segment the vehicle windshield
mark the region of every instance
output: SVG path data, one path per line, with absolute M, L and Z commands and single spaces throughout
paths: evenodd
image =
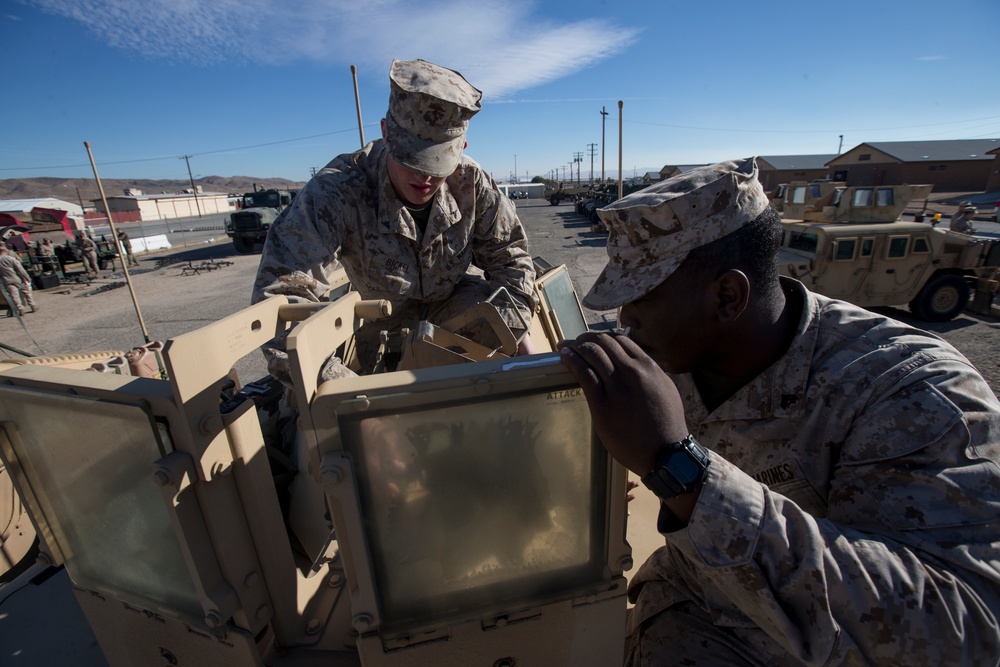
M 818 235 L 810 233 L 800 233 L 790 232 L 788 236 L 786 247 L 791 249 L 809 253 L 815 253 L 818 245 Z
M 276 208 L 280 206 L 280 198 L 278 192 L 258 192 L 254 193 L 248 193 L 244 195 L 243 208 L 268 207 L 272 207 Z

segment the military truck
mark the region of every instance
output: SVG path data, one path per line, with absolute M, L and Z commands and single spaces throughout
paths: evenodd
M 589 184 L 585 185 L 579 185 L 565 184 L 560 182 L 553 192 L 549 193 L 547 197 L 551 205 L 555 206 L 560 204 L 564 201 L 575 201 L 582 196 L 586 195 L 591 187 Z
M 252 252 L 258 243 L 263 243 L 270 227 L 281 212 L 291 203 L 298 191 L 267 189 L 245 193 L 241 200 L 241 209 L 230 214 L 230 218 L 225 227 L 226 234 L 232 239 L 237 252 L 244 254 Z
M 850 187 L 838 186 L 804 209 L 802 219 L 784 219 L 782 223 L 785 230 L 779 271 L 803 282 L 814 291 L 863 306 L 908 305 L 913 314 L 926 321 L 940 322 L 953 319 L 969 305 L 971 294 L 976 310 L 989 314 L 1000 268 L 1000 239 L 978 238 L 921 223 L 899 221 L 899 216 L 912 197 L 924 198 L 932 186 L 896 186 Z
M 625 539 L 626 473 L 599 445 L 580 389 L 552 351 L 514 359 L 507 339 L 484 355 L 447 326 L 427 325 L 406 334 L 407 348 L 436 363 L 418 368 L 321 382 L 319 369 L 334 350 L 350 367 L 352 338 L 360 323 L 387 315 L 387 304 L 340 292 L 328 303 L 294 305 L 277 296 L 142 354 L 151 364 L 103 363 L 98 372 L 80 371 L 94 356 L 76 355 L 0 362 L 0 455 L 39 537 L 40 566 L 66 566 L 77 599 L 110 665 L 494 665 L 616 664 L 623 654 L 626 603 L 623 571 L 632 568 L 631 551 Z M 537 288 L 542 304 L 531 326 L 532 337 L 542 349 L 586 324 L 565 266 L 544 268 Z M 286 331 L 291 391 L 268 379 L 240 386 L 231 369 L 235 361 Z

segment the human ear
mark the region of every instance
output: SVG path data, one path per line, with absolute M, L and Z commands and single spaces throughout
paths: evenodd
M 750 282 L 747 276 L 741 271 L 734 269 L 730 269 L 717 278 L 718 310 L 719 321 L 723 323 L 731 323 L 736 321 L 746 309 L 749 301 L 750 293 Z

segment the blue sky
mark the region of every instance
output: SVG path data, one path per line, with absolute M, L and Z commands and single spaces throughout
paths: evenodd
M 521 0 L 428 0 L 419 3 L 391 0 L 6 0 L 0 8 L 0 34 L 5 52 L 0 71 L 6 95 L 0 139 L 0 177 L 93 177 L 83 142 L 89 141 L 102 178 L 187 178 L 186 154 L 195 177 L 240 175 L 308 180 L 311 170 L 360 145 L 350 65 L 357 66 L 365 140 L 377 139 L 388 96 L 388 69 L 392 58 L 423 58 L 457 70 L 484 92 L 483 109 L 472 121 L 467 152 L 498 180 L 538 175 L 565 174 L 577 153 L 583 156 L 581 175 L 590 176 L 592 143 L 596 176 L 601 173 L 602 108 L 606 108 L 604 167 L 609 176 L 617 172 L 619 109 L 622 100 L 622 165 L 626 176 L 672 164 L 704 163 L 750 155 L 836 153 L 843 134 L 843 151 L 862 142 L 1000 137 L 1000 69 L 996 50 L 1000 5 L 996 0 L 836 2 L 674 2 L 667 0 L 552 2 Z

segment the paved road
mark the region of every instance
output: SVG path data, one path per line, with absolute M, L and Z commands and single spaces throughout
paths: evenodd
M 144 256 L 132 279 L 150 339 L 163 340 L 204 326 L 248 305 L 251 286 L 260 255 L 238 255 L 229 241 L 217 242 Z M 39 355 L 95 350 L 125 350 L 144 341 L 134 307 L 120 274 L 104 277 L 94 283 L 65 285 L 36 294 L 42 311 L 25 316 L 23 328 L 14 318 L 0 319 L 0 342 Z M 28 666 L 59 664 L 96 666 L 106 663 L 71 595 L 64 571 L 45 584 L 19 591 L 0 605 L 0 663 Z M 518 200 L 518 209 L 528 231 L 531 253 L 555 265 L 566 263 L 579 296 L 584 295 L 605 264 L 606 235 L 590 233 L 590 226 L 567 204 L 553 207 L 543 200 Z M 1000 387 L 1000 326 L 996 321 L 964 314 L 952 322 L 927 327 L 954 343 L 984 372 L 996 393 Z M 655 530 L 656 501 L 642 488 L 631 505 L 628 537 L 637 566 L 663 541 Z M 260 355 L 252 354 L 236 366 L 242 381 L 254 380 L 266 373 Z M 614 323 L 614 311 L 584 311 L 591 328 L 610 328 Z M 205 262 L 230 263 L 193 275 L 185 275 L 184 268 L 201 266 Z M 904 309 L 883 309 L 901 320 L 910 317 Z

